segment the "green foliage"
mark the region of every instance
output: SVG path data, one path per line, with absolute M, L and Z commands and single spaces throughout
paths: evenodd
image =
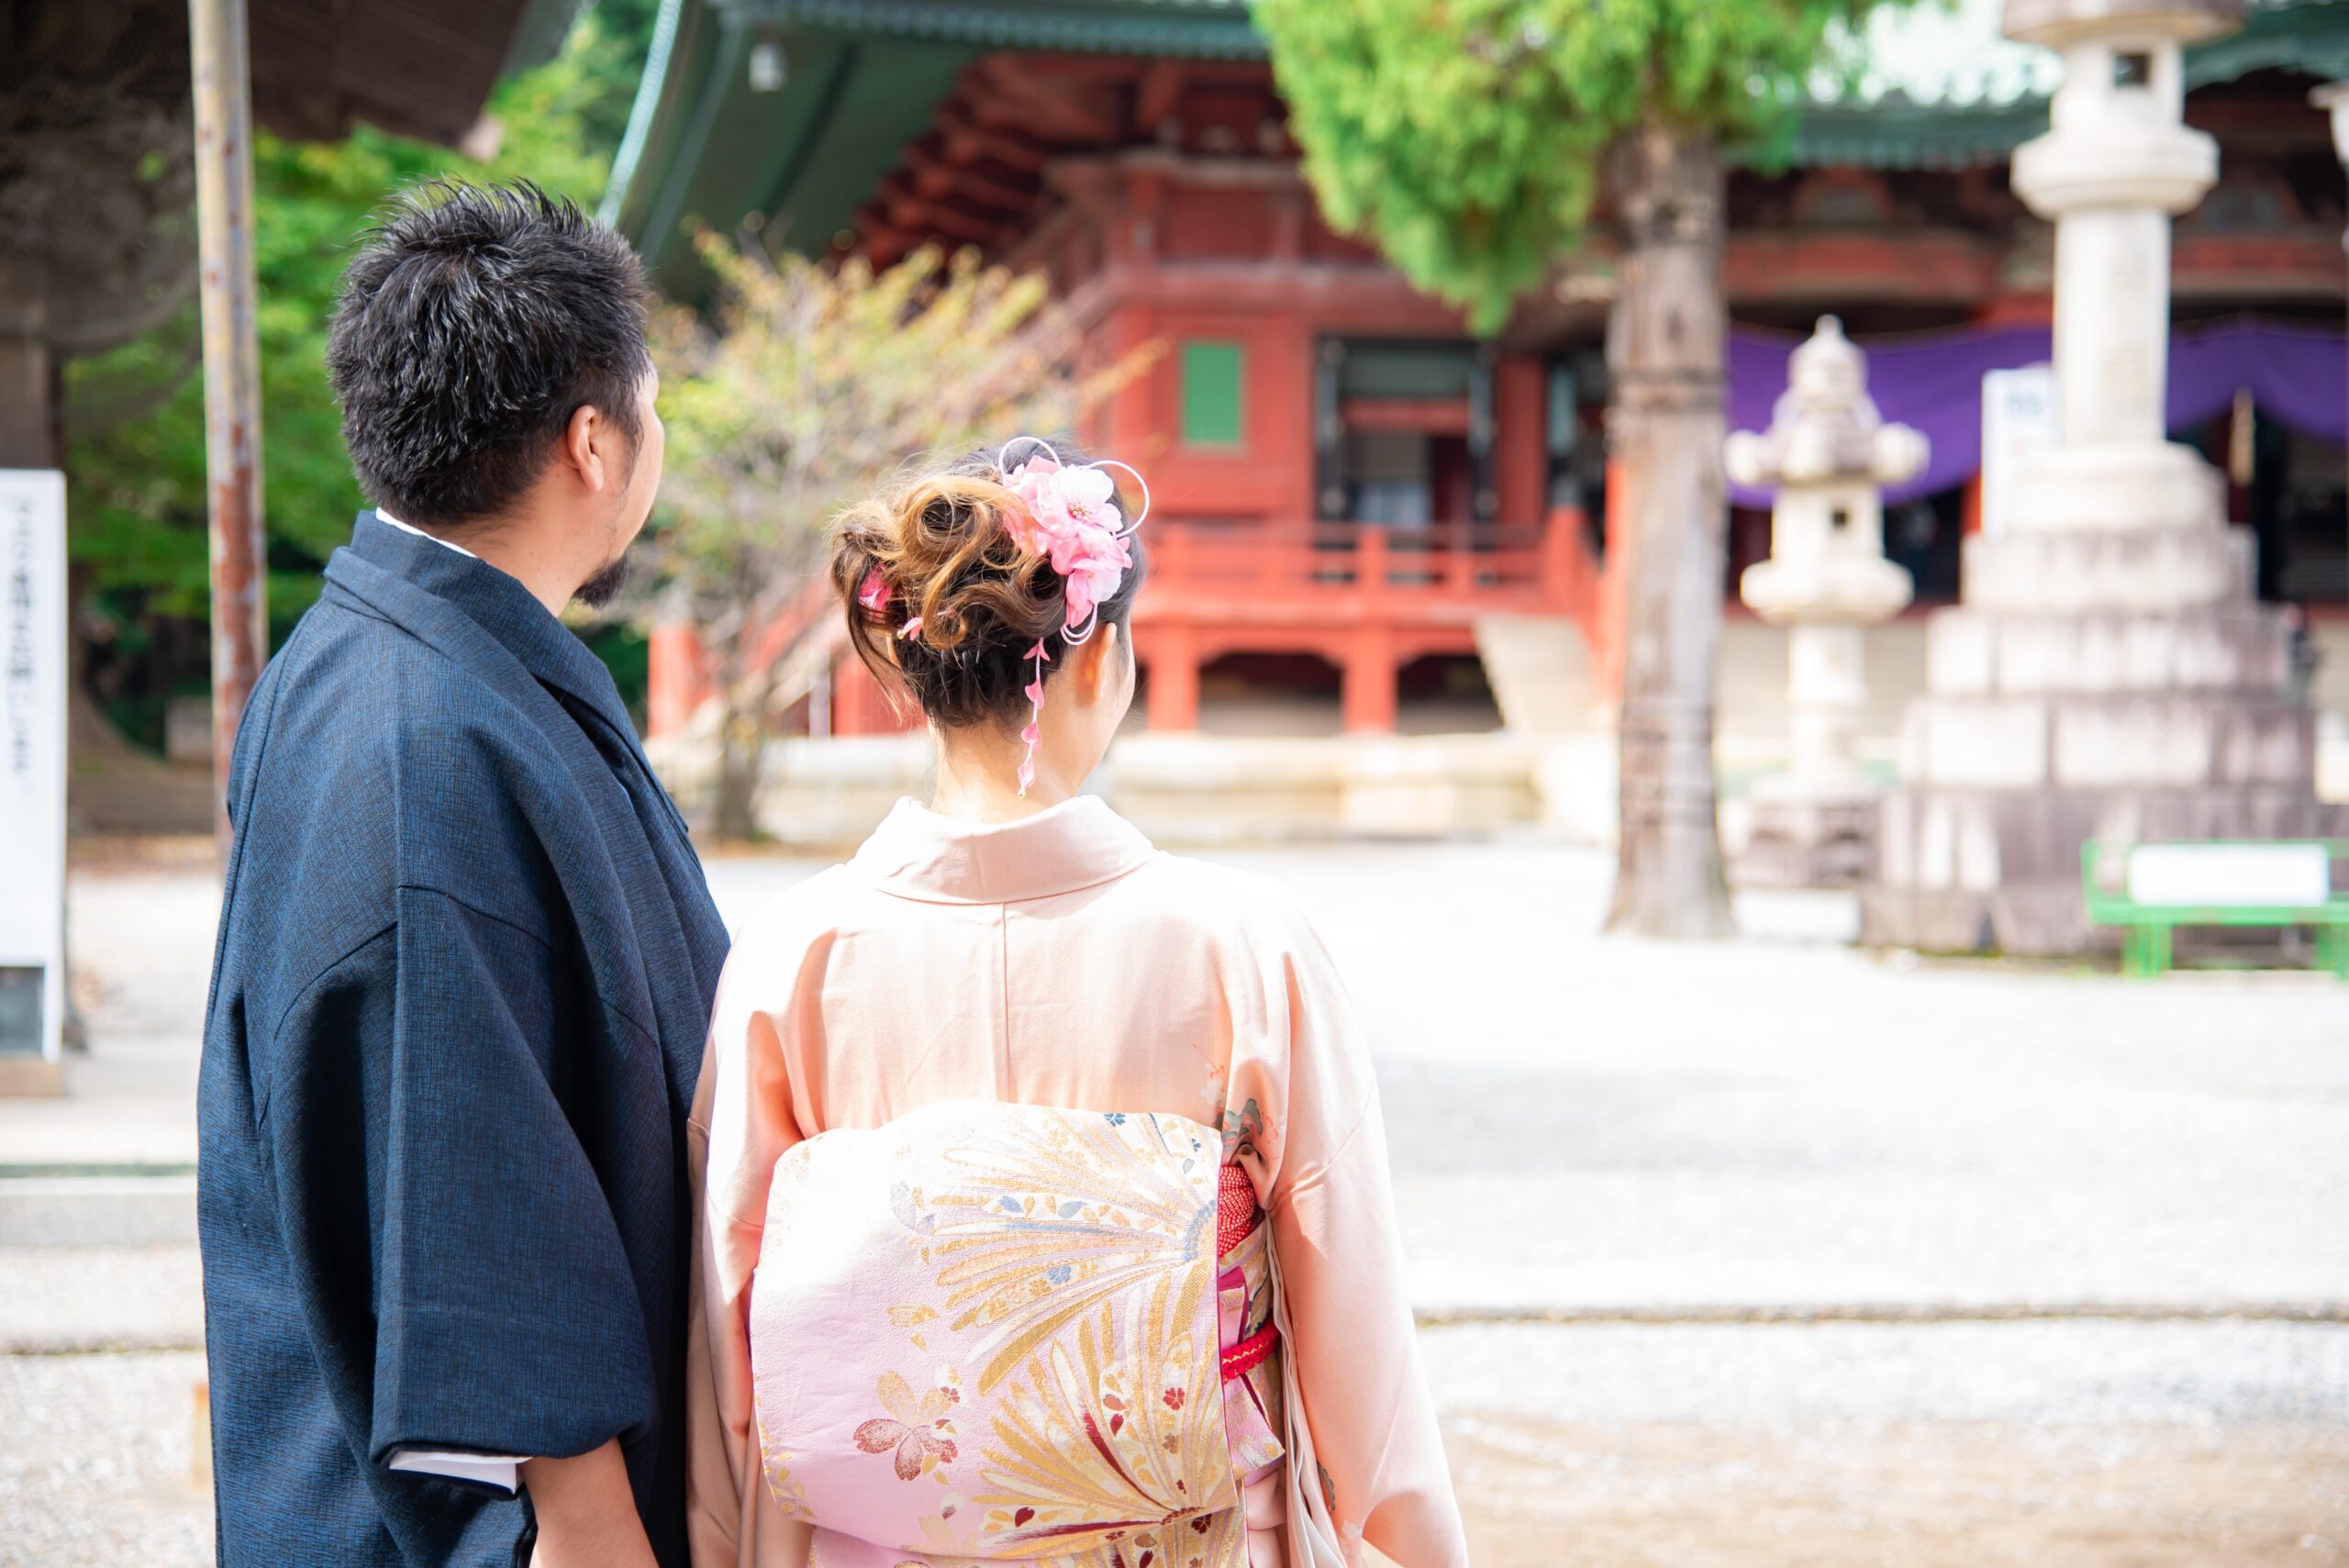
M 698 250 L 719 286 L 707 319 L 677 309 L 664 316 L 656 338 L 668 447 L 651 572 L 664 610 L 684 611 L 714 650 L 731 650 L 743 675 L 756 681 L 768 672 L 738 643 L 768 644 L 778 616 L 821 574 L 832 516 L 878 485 L 913 453 L 958 453 L 1020 433 L 1068 430 L 1154 356 L 1155 347 L 1101 370 L 1079 369 L 1080 332 L 1050 300 L 1044 277 L 982 264 L 974 250 L 949 259 L 927 248 L 878 272 L 859 257 L 831 266 L 789 252 L 771 260 L 704 233 Z
M 1765 140 L 1783 128 L 1835 24 L 1855 20 L 1873 0 L 1258 0 L 1253 17 L 1270 41 L 1276 75 L 1313 185 L 1331 223 L 1371 239 L 1414 281 L 1466 307 L 1479 330 L 1497 328 L 1513 298 L 1578 238 L 1597 194 L 1606 151 L 1624 132 L 1649 120 L 1731 142 Z
M 255 143 L 257 318 L 262 387 L 263 498 L 268 526 L 271 616 L 279 635 L 315 598 L 324 558 L 346 538 L 361 498 L 349 467 L 323 363 L 328 320 L 350 251 L 389 195 L 414 183 L 445 174 L 474 180 L 523 176 L 590 206 L 599 197 L 650 28 L 653 0 L 604 0 L 573 31 L 556 60 L 502 83 L 487 107 L 504 129 L 495 157 L 477 162 L 452 150 L 362 127 L 340 143 L 296 143 L 259 132 Z M 201 375 L 184 373 L 184 346 L 195 341 L 194 306 L 184 322 L 68 371 L 69 384 L 155 384 L 184 376 L 166 403 L 128 422 L 69 436 L 71 551 L 91 591 L 84 621 L 119 651 L 137 652 L 158 617 L 203 618 L 207 613 L 204 403 Z

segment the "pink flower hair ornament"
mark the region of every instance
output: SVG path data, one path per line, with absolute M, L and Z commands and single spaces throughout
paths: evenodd
M 1133 562 L 1128 540 L 1146 517 L 1151 502 L 1146 480 L 1131 465 L 1110 458 L 1076 464 L 1064 463 L 1050 443 L 1036 436 L 1018 436 L 1002 445 L 995 463 L 1003 484 L 1020 498 L 1023 507 L 1008 521 L 1015 541 L 1024 550 L 1048 562 L 1063 579 L 1067 613 L 1061 633 L 1064 646 L 1075 646 L 1088 640 L 1099 625 L 1100 606 L 1114 597 Z M 1044 665 L 1052 657 L 1040 638 L 1025 655 L 1034 662 L 1034 676 L 1025 690 L 1032 711 L 1020 735 L 1026 749 L 1018 773 L 1021 796 L 1033 782 L 1044 692 Z M 1112 468 L 1124 470 L 1141 492 L 1141 508 L 1128 520 L 1116 503 Z

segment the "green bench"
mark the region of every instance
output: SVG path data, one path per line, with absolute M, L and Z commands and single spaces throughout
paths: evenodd
M 2349 980 L 2349 887 L 2343 886 L 2333 868 L 2349 858 L 2349 840 L 2137 844 L 2121 851 L 2121 877 L 2107 877 L 2103 846 L 2093 839 L 2082 846 L 2082 886 L 2091 923 L 2124 929 L 2123 972 L 2137 976 L 2159 975 L 2171 968 L 2173 931 L 2178 927 L 2315 927 L 2319 963 Z

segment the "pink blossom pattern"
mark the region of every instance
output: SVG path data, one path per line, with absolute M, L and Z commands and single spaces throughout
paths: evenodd
M 1097 626 L 1099 607 L 1115 595 L 1133 561 L 1126 538 L 1142 520 L 1141 516 L 1127 523 L 1115 502 L 1115 485 L 1105 468 L 1128 465 L 1105 462 L 1078 465 L 1064 465 L 1046 443 L 1030 436 L 1009 441 L 998 454 L 998 471 L 1022 505 L 1008 516 L 1007 527 L 1022 551 L 1047 560 L 1063 579 L 1066 611 L 1061 637 L 1071 646 L 1087 639 Z M 1035 778 L 1035 754 L 1040 741 L 1045 662 L 1049 655 L 1041 638 L 1024 655 L 1034 662 L 1034 678 L 1025 690 L 1032 711 L 1020 734 L 1025 749 L 1019 771 L 1019 794 L 1024 796 Z M 1006 456 L 1024 440 L 1038 449 L 1013 469 Z M 1143 511 L 1148 512 L 1147 486 L 1143 487 Z
M 1024 503 L 1024 511 L 1013 514 L 1009 527 L 1021 549 L 1048 560 L 1064 580 L 1067 606 L 1066 632 L 1079 632 L 1087 626 L 1097 606 L 1114 595 L 1132 562 L 1124 520 L 1114 500 L 1114 484 L 1108 473 L 1094 466 L 1064 466 L 1048 451 L 1039 451 L 1005 476 L 1007 484 Z

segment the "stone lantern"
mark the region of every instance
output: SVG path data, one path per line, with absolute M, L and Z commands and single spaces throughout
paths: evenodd
M 2323 837 L 2337 820 L 2314 793 L 2314 716 L 2291 685 L 2288 631 L 2279 613 L 2254 597 L 2253 539 L 2227 524 L 2221 478 L 2197 452 L 2165 439 L 2172 217 L 2197 204 L 2218 175 L 2213 139 L 2183 123 L 2183 46 L 2222 35 L 2240 22 L 2244 0 L 2006 0 L 2007 36 L 2062 52 L 2065 76 L 2050 106 L 2050 130 L 2015 151 L 2010 186 L 2055 229 L 2053 360 L 2061 415 L 2057 443 L 2015 474 L 2000 529 L 1964 539 L 1960 603 L 1928 622 L 1926 691 L 1909 706 L 1902 733 L 1901 782 L 1883 805 L 1877 875 L 1863 889 L 1863 940 L 1887 945 L 2044 954 L 2077 953 L 2092 942 L 2081 883 L 2082 845 Z
M 1858 766 L 1854 741 L 1866 695 L 1865 628 L 1894 615 L 1912 598 L 1911 575 L 1883 554 L 1881 486 L 1914 476 L 1928 457 L 1927 439 L 1912 428 L 1884 424 L 1865 389 L 1865 358 L 1830 315 L 1789 360 L 1789 387 L 1776 403 L 1769 430 L 1731 434 L 1724 452 L 1729 476 L 1744 486 L 1775 488 L 1770 558 L 1742 574 L 1741 596 L 1765 622 L 1788 627 L 1792 766 L 1755 786 L 1745 880 L 1788 885 L 1850 885 L 1861 879 L 1874 843 L 1877 792 Z

